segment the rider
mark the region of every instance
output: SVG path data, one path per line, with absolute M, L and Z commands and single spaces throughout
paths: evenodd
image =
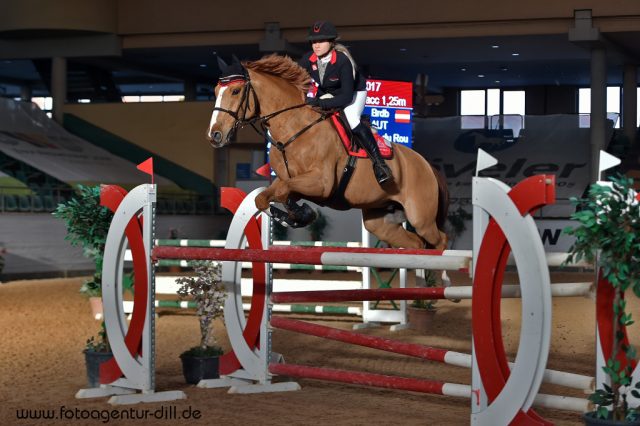
M 375 176 L 379 184 L 393 181 L 393 174 L 381 156 L 375 139 L 370 128 L 361 123 L 360 118 L 364 108 L 366 99 L 366 93 L 365 80 L 358 70 L 350 53 L 345 46 L 335 43 L 340 38 L 334 24 L 328 21 L 316 21 L 309 30 L 308 38 L 313 50 L 303 56 L 299 64 L 308 71 L 317 90 L 312 90 L 305 100 L 307 104 L 324 109 L 331 109 L 342 108 L 353 133 L 372 160 Z

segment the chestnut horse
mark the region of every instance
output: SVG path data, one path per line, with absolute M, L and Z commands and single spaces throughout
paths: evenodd
M 262 211 L 269 209 L 271 202 L 284 203 L 290 217 L 298 217 L 301 226 L 308 223 L 316 217 L 295 203 L 301 199 L 309 200 L 317 204 L 339 209 L 352 208 L 361 208 L 365 227 L 379 239 L 394 247 L 411 248 L 431 247 L 442 250 L 446 248 L 447 237 L 443 230 L 448 207 L 448 191 L 442 178 L 422 156 L 402 145 L 393 145 L 393 158 L 387 161 L 395 180 L 381 187 L 376 181 L 369 158 L 360 158 L 342 197 L 335 196 L 349 156 L 331 120 L 326 120 L 328 114 L 305 105 L 304 101 L 310 79 L 307 72 L 288 57 L 270 55 L 256 61 L 240 63 L 235 57 L 231 66 L 220 61 L 222 76 L 215 88 L 216 102 L 206 137 L 215 149 L 231 143 L 237 129 L 246 125 L 259 126 L 261 131 L 272 143 L 269 163 L 278 177 L 256 198 L 256 207 Z M 400 220 L 393 220 L 399 210 L 403 213 L 418 234 L 404 230 Z

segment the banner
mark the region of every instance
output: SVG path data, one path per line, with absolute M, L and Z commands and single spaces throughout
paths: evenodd
M 136 164 L 116 156 L 109 152 L 71 134 L 47 116 L 34 103 L 18 102 L 0 97 L 0 151 L 68 184 L 83 183 L 140 184 L 150 182 L 149 176 L 136 169 Z M 163 185 L 174 185 L 166 178 L 156 177 L 156 183 Z
M 553 174 L 556 178 L 556 194 L 558 201 L 555 207 L 544 208 L 547 216 L 567 217 L 575 210 L 569 201 L 569 197 L 580 197 L 589 185 L 590 155 L 590 128 L 579 128 L 579 117 L 575 115 L 524 116 L 524 126 L 516 137 L 511 129 L 462 129 L 461 117 L 429 118 L 414 118 L 415 128 L 414 149 L 426 158 L 446 178 L 451 198 L 452 210 L 458 205 L 470 205 L 472 178 L 475 172 L 477 149 L 481 148 L 498 159 L 499 163 L 481 174 L 486 177 L 494 177 L 512 186 L 527 177 L 538 174 Z M 610 140 L 613 132 L 612 123 L 608 122 L 606 141 Z
M 364 111 L 370 118 L 372 127 L 376 128 L 379 134 L 389 141 L 411 147 L 412 145 L 412 83 L 406 82 L 379 80 L 367 80 L 366 84 L 367 90 L 367 97 Z

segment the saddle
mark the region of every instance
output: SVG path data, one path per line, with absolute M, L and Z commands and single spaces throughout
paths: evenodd
M 346 119 L 342 111 L 337 111 L 331 114 L 331 121 L 340 137 L 341 140 L 349 156 L 360 158 L 367 158 L 368 156 L 365 150 L 357 144 L 356 139 L 353 135 Z M 384 138 L 374 129 L 372 129 L 373 134 L 378 146 L 382 158 L 386 160 L 393 158 L 393 151 L 391 143 Z M 362 122 L 369 127 L 371 126 L 368 123 Z

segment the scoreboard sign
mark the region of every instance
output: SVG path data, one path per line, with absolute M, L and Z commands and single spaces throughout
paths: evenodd
M 372 126 L 377 129 L 379 134 L 390 141 L 395 143 L 399 143 L 411 147 L 412 145 L 412 125 L 411 121 L 412 103 L 412 82 L 405 82 L 381 80 L 367 80 L 366 85 L 367 95 L 364 113 L 370 116 Z

